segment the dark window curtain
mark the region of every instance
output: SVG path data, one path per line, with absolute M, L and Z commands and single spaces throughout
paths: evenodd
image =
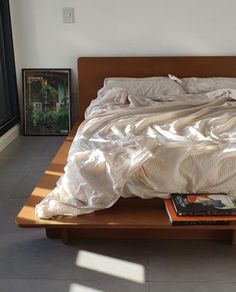
M 10 11 L 9 4 L 8 0 L 0 0 L 0 136 L 4 134 L 8 130 L 17 123 L 19 122 L 19 115 L 18 100 L 16 82 L 15 68 L 13 48 L 10 15 Z

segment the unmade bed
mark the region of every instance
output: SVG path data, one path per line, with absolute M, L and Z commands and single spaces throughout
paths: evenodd
M 205 226 L 171 227 L 165 213 L 162 200 L 158 199 L 167 197 L 170 192 L 226 191 L 234 196 L 234 156 L 230 155 L 234 149 L 234 132 L 232 126 L 222 127 L 226 115 L 231 122 L 234 118 L 234 101 L 236 94 L 233 90 L 218 90 L 200 95 L 193 101 L 197 94 L 185 95 L 179 90 L 178 79 L 172 76 L 163 81 L 174 80 L 169 87 L 175 84 L 169 93 L 163 95 L 160 101 L 160 92 L 157 100 L 149 97 L 156 95 L 146 90 L 142 93 L 148 97 L 144 99 L 135 94 L 131 95 L 119 88 L 113 88 L 103 93 L 86 111 L 86 120 L 80 128 L 80 133 L 73 142 L 68 159 L 68 165 L 72 161 L 70 169 L 76 166 L 75 159 L 83 159 L 85 167 L 80 171 L 83 175 L 71 180 L 67 177 L 68 169 L 60 181 L 65 180 L 63 194 L 52 193 L 38 205 L 41 200 L 52 191 L 64 171 L 70 146 L 79 124 L 76 124 L 34 191 L 17 217 L 17 224 L 22 227 L 46 227 L 48 237 L 62 236 L 65 241 L 74 231 L 81 236 L 136 236 L 195 238 L 231 238 L 236 225 L 220 226 Z M 137 77 L 166 76 L 170 73 L 180 77 L 194 76 L 203 77 L 217 76 L 234 77 L 236 70 L 236 57 L 178 57 L 146 58 L 82 58 L 78 60 L 79 80 L 79 105 L 80 117 L 82 121 L 85 109 L 96 96 L 98 89 L 102 87 L 104 79 L 107 84 L 113 82 L 106 77 Z M 88 200 L 84 200 L 86 193 L 77 199 L 69 198 L 68 192 L 74 193 L 85 184 Z M 100 165 L 103 158 L 103 153 L 109 153 L 104 159 L 109 170 L 108 179 L 104 180 L 108 170 L 103 167 L 99 169 L 92 162 L 98 158 Z M 206 177 L 194 179 L 196 164 L 206 170 Z M 50 220 L 44 220 L 56 215 L 78 215 L 109 207 L 108 209 L 76 217 L 54 217 Z M 72 155 L 78 138 L 82 155 Z M 103 123 L 102 135 L 90 135 Z M 223 172 L 219 173 L 214 168 L 216 161 L 220 161 Z M 120 119 L 126 125 L 125 133 L 119 130 Z M 121 135 L 125 144 L 115 143 Z M 165 145 L 158 148 L 154 138 L 154 131 L 158 139 L 158 145 Z M 153 123 L 159 125 L 161 120 L 163 126 L 153 129 Z M 185 157 L 189 150 L 196 155 Z M 90 153 L 91 142 L 96 151 Z M 156 82 L 156 78 L 149 78 L 150 83 Z M 121 194 L 127 194 L 125 199 L 120 199 Z M 155 161 L 156 152 L 161 159 Z M 62 202 L 58 204 L 56 197 L 60 197 Z M 211 134 L 205 135 L 204 130 L 208 132 L 211 128 Z M 43 220 L 34 215 L 36 205 L 36 212 Z M 107 144 L 107 136 L 113 142 Z M 94 177 L 99 181 L 94 186 Z M 193 141 L 197 147 L 196 152 L 193 147 Z M 140 198 L 133 198 L 128 194 L 135 195 Z M 154 189 L 159 177 L 158 188 Z M 105 183 L 100 183 L 99 175 Z M 219 187 L 218 180 L 223 178 Z M 124 136 L 127 131 L 129 139 Z M 129 111 L 126 105 L 129 100 Z M 180 181 L 183 176 L 186 182 Z M 87 177 L 87 181 L 83 181 L 83 177 Z M 156 170 L 149 174 L 150 169 Z M 130 129 L 133 124 L 136 129 Z M 117 163 L 123 159 L 123 164 Z M 113 150 L 114 156 L 109 155 Z M 197 131 L 200 127 L 204 131 Z M 103 126 L 107 123 L 109 127 Z M 162 167 L 158 170 L 160 163 Z

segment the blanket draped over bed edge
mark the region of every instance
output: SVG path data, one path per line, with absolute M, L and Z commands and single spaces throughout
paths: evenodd
M 64 175 L 60 178 L 55 189 L 36 207 L 36 215 L 41 218 L 48 218 L 58 215 L 67 215 L 76 216 L 107 208 L 111 206 L 121 197 L 137 196 L 146 199 L 155 197 L 166 198 L 172 193 L 183 193 L 222 192 L 236 197 L 236 91 L 224 89 L 202 94 L 190 94 L 160 98 L 150 98 L 128 95 L 125 90 L 118 88 L 113 88 L 103 95 L 94 100 L 86 111 L 86 118 L 79 128 L 71 147 Z

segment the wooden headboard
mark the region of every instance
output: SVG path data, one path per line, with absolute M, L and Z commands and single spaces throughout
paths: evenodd
M 214 76 L 231 77 L 236 77 L 236 56 L 228 56 L 226 57 L 82 57 L 78 59 L 79 104 L 79 119 L 83 119 L 85 110 L 90 103 L 96 96 L 99 89 L 103 86 L 103 82 L 106 77 L 139 77 L 162 76 L 166 76 L 170 73 L 180 77 L 194 76 L 201 77 L 210 77 Z

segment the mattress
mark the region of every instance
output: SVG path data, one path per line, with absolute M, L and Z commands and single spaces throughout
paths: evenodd
M 64 175 L 60 178 L 55 189 L 36 207 L 36 215 L 41 218 L 49 218 L 59 215 L 76 216 L 111 207 L 121 197 L 127 197 L 136 196 L 144 199 L 155 198 L 168 198 L 170 193 L 183 193 L 222 192 L 236 197 L 236 89 L 223 89 L 195 94 L 181 92 L 162 95 L 148 96 L 131 93 L 127 88 L 113 87 L 101 91 L 97 98 L 93 100 L 86 112 L 86 118 L 79 128 L 71 147 Z

